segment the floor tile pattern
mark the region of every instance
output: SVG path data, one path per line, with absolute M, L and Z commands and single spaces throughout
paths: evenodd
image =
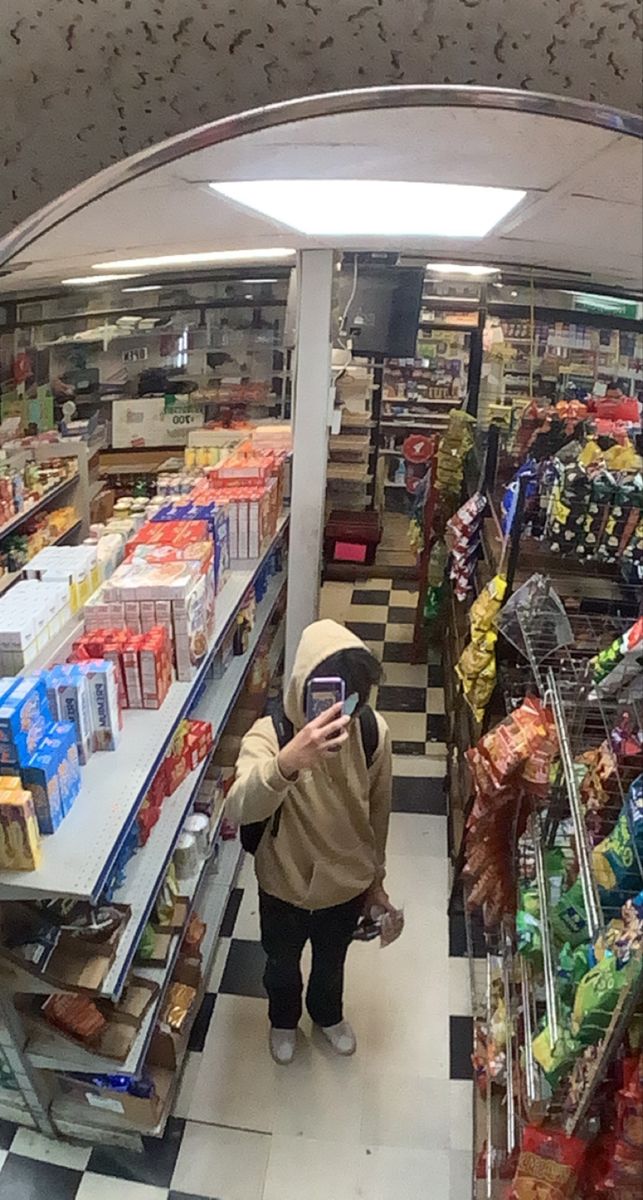
M 406 930 L 399 942 L 382 952 L 376 945 L 355 944 L 347 964 L 347 1010 L 358 1034 L 358 1054 L 351 1060 L 338 1059 L 304 1017 L 296 1060 L 289 1069 L 277 1068 L 268 1055 L 263 953 L 259 939 L 258 900 L 251 859 L 245 860 L 223 922 L 221 941 L 192 1035 L 175 1113 L 162 1140 L 145 1138 L 142 1155 L 112 1147 L 87 1148 L 52 1142 L 0 1120 L 0 1200 L 213 1200 L 427 1200 L 469 1200 L 471 1193 L 472 1020 L 464 917 L 458 909 L 447 919 L 448 884 L 445 773 L 445 722 L 439 649 L 430 648 L 427 663 L 412 664 L 412 635 L 417 593 L 379 578 L 359 584 L 327 584 L 322 593 L 322 615 L 341 621 L 363 637 L 383 662 L 383 676 L 374 701 L 391 726 L 393 746 L 393 796 L 387 883 L 392 899 L 405 907 Z M 475 953 L 483 953 L 481 932 L 473 927 Z

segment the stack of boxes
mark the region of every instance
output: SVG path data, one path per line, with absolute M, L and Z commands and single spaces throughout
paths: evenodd
M 0 671 L 6 675 L 14 675 L 28 668 L 33 661 L 45 648 L 48 642 L 59 633 L 71 617 L 70 593 L 67 584 L 58 582 L 41 583 L 35 580 L 26 580 L 17 583 L 0 601 Z
M 228 517 L 230 558 L 243 561 L 257 559 L 275 532 L 283 498 L 283 482 L 285 455 L 267 451 L 256 452 L 245 445 L 217 467 L 207 472 L 205 477 L 197 482 L 192 494 L 196 504 L 214 503 L 215 507 L 225 508 Z
M 145 844 L 153 827 L 157 822 L 164 799 L 177 789 L 189 773 L 193 771 L 211 752 L 213 741 L 212 724 L 203 720 L 185 719 L 180 722 L 166 755 L 147 793 L 137 818 L 140 844 Z
M 57 719 L 70 722 L 74 728 L 79 759 L 82 765 L 86 765 L 92 753 L 99 750 L 114 750 L 118 742 L 121 724 L 115 669 L 110 661 L 91 661 L 71 662 L 55 666 L 44 675 L 50 709 Z
M 155 544 L 186 546 L 189 541 L 208 540 L 212 547 L 213 576 L 215 592 L 220 592 L 229 575 L 230 557 L 228 518 L 225 507 L 218 505 L 207 499 L 202 503 L 196 502 L 194 493 L 178 501 L 164 505 L 153 514 L 151 524 L 169 524 L 170 528 L 164 534 L 154 533 L 146 525 L 136 540 L 139 543 L 152 536 Z M 191 526 L 190 532 L 181 532 L 184 526 Z
M 172 654 L 167 629 L 163 626 L 154 626 L 142 634 L 125 627 L 100 628 L 86 632 L 74 645 L 73 655 L 77 669 L 86 675 L 94 691 L 101 686 L 102 680 L 110 678 L 110 693 L 101 694 L 99 740 L 105 743 L 94 747 L 100 749 L 114 749 L 117 731 L 120 726 L 120 709 L 127 708 L 159 709 L 165 699 L 172 681 Z
M 32 804 L 40 834 L 52 834 L 72 806 L 80 787 L 79 757 L 76 742 L 76 729 L 72 723 L 58 720 L 49 703 L 46 679 L 42 676 L 2 680 L 1 689 L 3 693 L 0 705 L 0 767 L 3 777 L 0 781 L 2 787 L 12 789 L 12 799 L 7 802 L 10 810 L 5 819 L 0 808 L 0 826 L 11 825 L 13 832 L 13 843 L 5 836 L 0 848 L 0 861 L 5 868 L 34 869 L 33 841 L 28 836 L 30 810 Z M 19 784 L 30 792 L 29 804 L 22 795 L 16 800 Z M 16 834 L 20 824 L 24 836 L 19 841 Z M 23 814 L 18 825 L 17 810 Z
M 94 634 L 119 628 L 144 635 L 160 626 L 166 631 L 179 681 L 192 681 L 207 653 L 214 628 L 215 606 L 215 561 L 219 564 L 220 580 L 227 571 L 227 523 L 218 518 L 219 542 L 213 542 L 210 524 L 202 519 L 173 519 L 147 523 L 132 540 L 127 549 L 128 557 L 97 596 L 85 607 L 85 627 L 87 632 Z
M 29 579 L 50 583 L 65 583 L 68 587 L 72 614 L 77 613 L 99 586 L 101 578 L 96 545 L 80 545 L 65 547 L 49 547 L 42 550 L 31 560 L 25 570 L 25 576 Z

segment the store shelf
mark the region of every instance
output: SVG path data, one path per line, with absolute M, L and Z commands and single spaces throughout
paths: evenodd
M 160 817 L 146 844 L 129 864 L 125 881 L 114 897 L 115 902 L 129 905 L 132 915 L 120 941 L 115 959 L 102 985 L 101 994 L 116 999 L 120 996 L 129 969 L 173 852 L 184 821 L 190 810 L 195 795 L 209 765 L 211 754 L 180 786 L 163 804 Z M 212 682 L 194 710 L 195 717 L 212 722 L 214 737 L 213 753 L 250 668 L 259 643 L 270 621 L 285 585 L 285 572 L 272 580 L 257 610 L 255 623 L 246 653 L 233 659 L 223 678 Z M 285 624 L 282 620 L 271 649 L 269 663 L 283 651 Z
M 16 582 L 20 579 L 23 573 L 24 568 L 14 572 L 10 572 L 0 576 L 0 596 L 6 591 Z M 78 531 L 82 524 L 81 520 L 75 522 L 62 532 L 54 539 L 46 544 L 47 547 L 61 544 L 61 543 Z M 30 664 L 28 670 L 32 673 L 35 668 Z M 28 566 L 28 560 L 24 567 Z
M 44 507 L 52 500 L 60 495 L 79 480 L 79 474 L 75 472 L 60 483 L 46 492 L 36 501 L 16 515 L 9 521 L 0 526 L 0 540 L 7 536 L 13 531 L 21 526 L 26 520 Z
M 419 397 L 409 398 L 411 397 L 382 397 L 382 404 L 395 405 L 407 403 L 414 405 L 448 405 L 451 407 L 460 405 L 462 400 L 461 396 L 448 396 L 444 397 L 427 398 Z
M 157 983 L 159 991 L 143 1020 L 126 1058 L 122 1061 L 100 1055 L 64 1039 L 54 1030 L 40 1025 L 27 1041 L 26 1052 L 33 1066 L 46 1070 L 100 1073 L 139 1074 L 146 1057 L 154 1027 L 177 960 L 183 932 L 179 931 L 174 938 L 168 960 L 163 968 L 136 968 L 136 975 Z M 238 841 L 221 843 L 217 873 L 212 875 L 212 899 L 214 916 L 208 929 L 211 943 L 215 946 L 231 885 L 237 870 L 241 850 Z M 199 890 L 212 865 L 211 861 L 205 863 L 191 890 L 187 889 L 191 912 L 198 901 Z M 205 962 L 207 952 L 203 946 L 202 953 Z
M 202 995 L 198 994 L 189 1022 L 181 1040 L 182 1049 L 174 1076 L 173 1085 L 169 1090 L 158 1125 L 153 1129 L 138 1129 L 124 1122 L 122 1118 L 102 1109 L 98 1112 L 70 1097 L 60 1096 L 55 1099 L 50 1113 L 59 1132 L 67 1136 L 95 1140 L 97 1135 L 104 1137 L 105 1131 L 140 1133 L 150 1136 L 161 1137 L 173 1108 L 189 1043 L 189 1034 L 198 1012 Z M 219 939 L 221 925 L 231 891 L 234 886 L 241 859 L 241 850 L 238 842 L 222 842 L 216 870 L 209 866 L 203 876 L 195 901 L 203 920 L 207 921 L 207 931 L 202 947 L 202 980 L 206 982 L 211 969 Z M 110 1073 L 135 1073 L 116 1066 L 110 1059 Z M 146 1055 L 153 1024 L 150 1013 L 145 1023 L 152 1025 L 141 1063 Z M 154 1007 L 156 1016 L 161 1003 L 160 999 Z
M 0 899 L 40 899 L 57 896 L 67 896 L 96 901 L 108 879 L 114 863 L 138 810 L 141 800 L 160 764 L 177 724 L 191 708 L 213 658 L 233 620 L 246 592 L 269 554 L 285 531 L 289 518 L 285 516 L 279 520 L 277 532 L 261 558 L 234 571 L 217 598 L 216 628 L 207 654 L 192 682 L 174 682 L 160 710 L 155 711 L 131 710 L 125 712 L 121 739 L 117 752 L 95 754 L 83 770 L 81 792 L 72 810 L 54 836 L 44 840 L 42 866 L 32 873 L 0 871 Z M 58 644 L 71 634 L 67 628 Z M 56 655 L 55 649 L 46 660 L 51 661 Z M 82 622 L 75 626 L 80 631 Z
M 406 420 L 398 418 L 393 419 L 382 417 L 381 422 L 381 428 L 407 428 L 411 429 L 416 428 L 425 430 L 430 428 L 432 420 L 436 420 L 441 421 L 445 419 L 438 415 L 428 414 L 426 419 L 412 420 Z

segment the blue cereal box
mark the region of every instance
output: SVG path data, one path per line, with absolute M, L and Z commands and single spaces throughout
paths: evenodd
M 43 746 L 51 748 L 58 755 L 58 777 L 61 803 L 65 816 L 71 807 L 80 789 L 81 778 L 79 757 L 76 740 L 76 726 L 69 722 L 59 722 L 50 727 L 47 736 L 43 742 Z
M 21 774 L 24 787 L 31 792 L 40 831 L 43 835 L 52 835 L 63 820 L 65 813 L 62 803 L 59 782 L 59 757 L 55 750 L 49 748 L 35 752 L 22 769 Z
M 21 734 L 27 734 L 33 723 L 42 718 L 46 725 L 51 719 L 47 698 L 45 683 L 43 677 L 25 677 L 19 679 L 7 696 L 5 696 L 0 707 L 0 742 L 12 742 L 16 744 Z

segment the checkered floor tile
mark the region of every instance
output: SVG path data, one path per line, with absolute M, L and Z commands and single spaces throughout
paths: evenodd
M 334 1060 L 304 1022 L 298 1061 L 290 1072 L 274 1066 L 267 1054 L 263 951 L 259 939 L 258 904 L 251 859 L 244 863 L 223 920 L 221 944 L 192 1033 L 177 1109 L 162 1139 L 144 1138 L 142 1155 L 109 1146 L 91 1148 L 53 1142 L 0 1120 L 0 1200 L 226 1200 L 307 1200 L 310 1191 L 337 1200 L 358 1194 L 383 1200 L 424 1200 L 429 1193 L 448 1200 L 467 1200 L 471 1193 L 471 1056 L 473 1034 L 464 917 L 458 910 L 447 919 L 446 875 L 441 862 L 446 848 L 445 717 L 439 649 L 429 649 L 428 662 L 412 663 L 412 637 L 417 594 L 382 579 L 356 585 L 331 583 L 322 592 L 322 615 L 343 621 L 367 642 L 383 663 L 383 677 L 373 701 L 390 725 L 394 749 L 389 888 L 405 905 L 407 927 L 398 948 L 381 954 L 371 947 L 355 946 L 347 966 L 347 1001 L 358 1032 L 360 1051 L 351 1062 Z M 413 964 L 414 988 L 400 989 L 389 971 L 397 953 L 401 968 Z M 442 911 L 446 930 L 426 952 L 426 911 L 434 924 Z M 479 928 L 472 929 L 475 954 L 484 950 Z

